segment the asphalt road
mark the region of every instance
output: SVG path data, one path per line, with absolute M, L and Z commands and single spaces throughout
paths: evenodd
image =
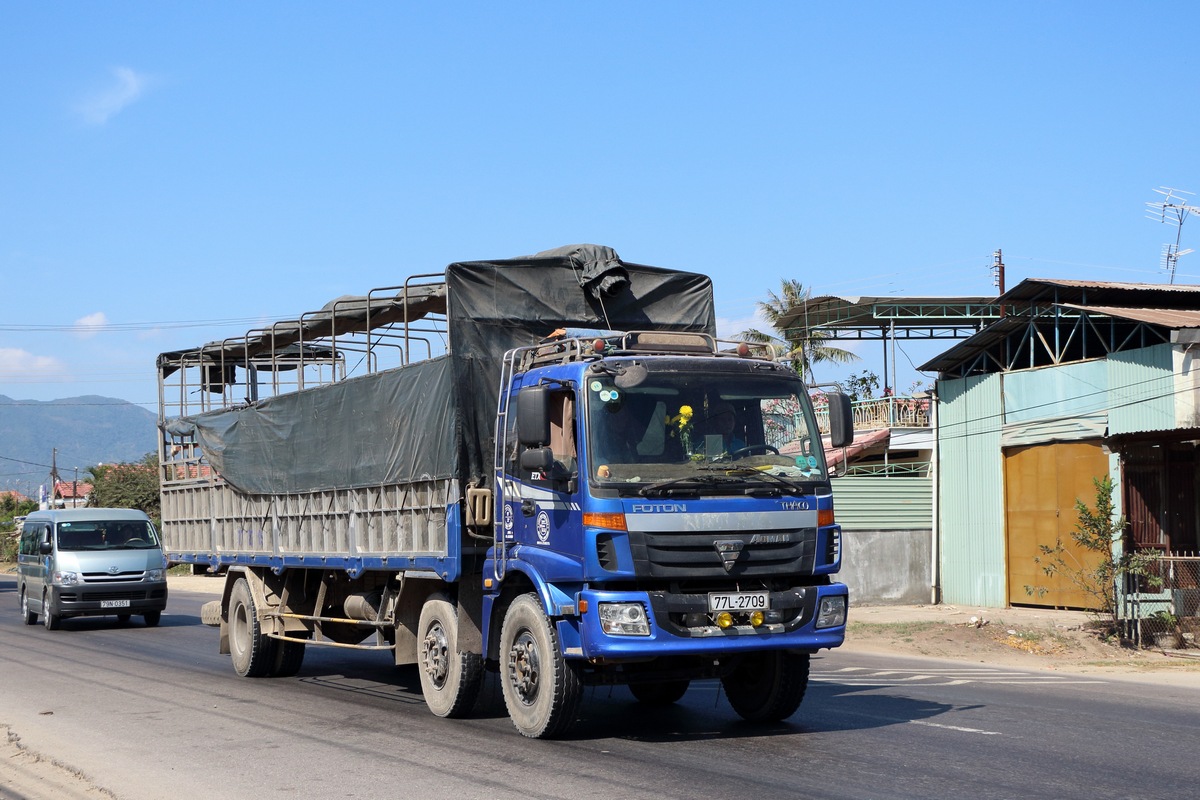
M 494 683 L 473 720 L 435 719 L 424 706 L 415 669 L 392 667 L 384 655 L 311 648 L 297 679 L 240 680 L 216 649 L 216 631 L 199 623 L 199 606 L 212 596 L 175 590 L 158 629 L 108 618 L 66 620 L 59 632 L 21 624 L 13 575 L 0 575 L 0 724 L 25 747 L 85 776 L 97 793 L 125 800 L 303 797 L 330 798 L 751 798 L 1181 798 L 1200 792 L 1200 707 L 1194 689 L 995 668 L 986 665 L 837 652 L 816 659 L 808 698 L 791 721 L 767 728 L 747 725 L 728 708 L 716 682 L 697 683 L 676 707 L 647 710 L 621 688 L 591 691 L 571 739 L 549 742 L 525 740 L 511 727 Z

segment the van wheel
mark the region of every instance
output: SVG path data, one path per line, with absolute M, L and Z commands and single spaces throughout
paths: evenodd
M 30 609 L 27 594 L 23 589 L 21 595 L 21 608 L 24 624 L 29 625 L 34 625 L 37 621 L 38 614 Z
M 420 681 L 425 701 L 431 712 L 440 717 L 457 718 L 465 716 L 472 710 L 479 693 L 483 677 L 483 665 L 481 654 L 459 652 L 457 641 L 458 616 L 455 607 L 444 593 L 436 593 L 428 598 L 422 607 L 418 629 L 418 652 Z
M 43 623 L 45 628 L 52 631 L 59 629 L 61 621 L 61 616 L 53 613 L 51 609 L 48 594 L 43 595 L 42 609 Z
M 564 734 L 574 722 L 582 695 L 582 685 L 578 669 L 563 657 L 553 624 L 546 616 L 536 595 L 526 594 L 516 598 L 505 614 L 500 639 L 500 677 L 504 699 L 510 717 L 520 734 L 530 738 L 551 738 Z
M 228 614 L 229 626 L 229 643 L 234 669 L 241 677 L 261 677 L 267 675 L 274 662 L 276 642 L 262 633 L 249 584 L 245 578 L 239 578 L 232 589 Z
M 131 618 L 131 614 L 118 614 L 117 617 L 118 622 L 122 624 L 128 623 Z
M 161 616 L 161 610 L 156 610 L 154 611 L 143 613 L 143 617 L 146 627 L 154 627 L 159 624 Z M 125 619 L 129 619 L 127 615 Z

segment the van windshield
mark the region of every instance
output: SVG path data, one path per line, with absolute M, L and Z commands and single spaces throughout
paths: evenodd
M 57 529 L 58 550 L 63 551 L 85 551 L 123 549 L 154 549 L 160 546 L 156 533 L 152 525 L 144 521 L 113 520 L 109 521 L 86 521 L 59 522 Z

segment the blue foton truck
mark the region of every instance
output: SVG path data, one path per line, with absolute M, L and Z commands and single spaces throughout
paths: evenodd
M 761 348 L 716 342 L 711 282 L 702 275 L 626 263 L 607 247 L 580 245 L 507 260 L 464 262 L 359 296 L 342 297 L 313 312 L 199 347 L 158 356 L 163 532 L 169 559 L 226 575 L 222 598 L 204 607 L 204 622 L 220 628 L 219 646 L 241 676 L 291 676 L 299 671 L 307 645 L 384 649 L 397 665 L 416 664 L 428 707 L 440 717 L 470 715 L 487 669 L 496 672 L 510 717 L 521 734 L 535 738 L 561 736 L 573 722 L 585 686 L 623 683 L 644 704 L 674 703 L 698 679 L 719 679 L 734 710 L 749 721 L 778 721 L 796 712 L 807 686 L 810 654 L 843 643 L 849 593 L 834 577 L 840 567 L 840 544 L 818 423 L 806 388 L 794 371 Z M 827 413 L 832 447 L 850 442 L 848 400 L 834 394 Z

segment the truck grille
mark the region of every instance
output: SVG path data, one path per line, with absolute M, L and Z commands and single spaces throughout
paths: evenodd
M 811 575 L 815 565 L 817 531 L 815 527 L 785 531 L 755 531 L 655 532 L 629 531 L 629 539 L 639 575 L 646 577 L 666 578 L 778 577 L 784 575 Z M 730 543 L 740 543 L 734 558 L 730 557 Z M 718 549 L 718 542 L 724 551 Z

